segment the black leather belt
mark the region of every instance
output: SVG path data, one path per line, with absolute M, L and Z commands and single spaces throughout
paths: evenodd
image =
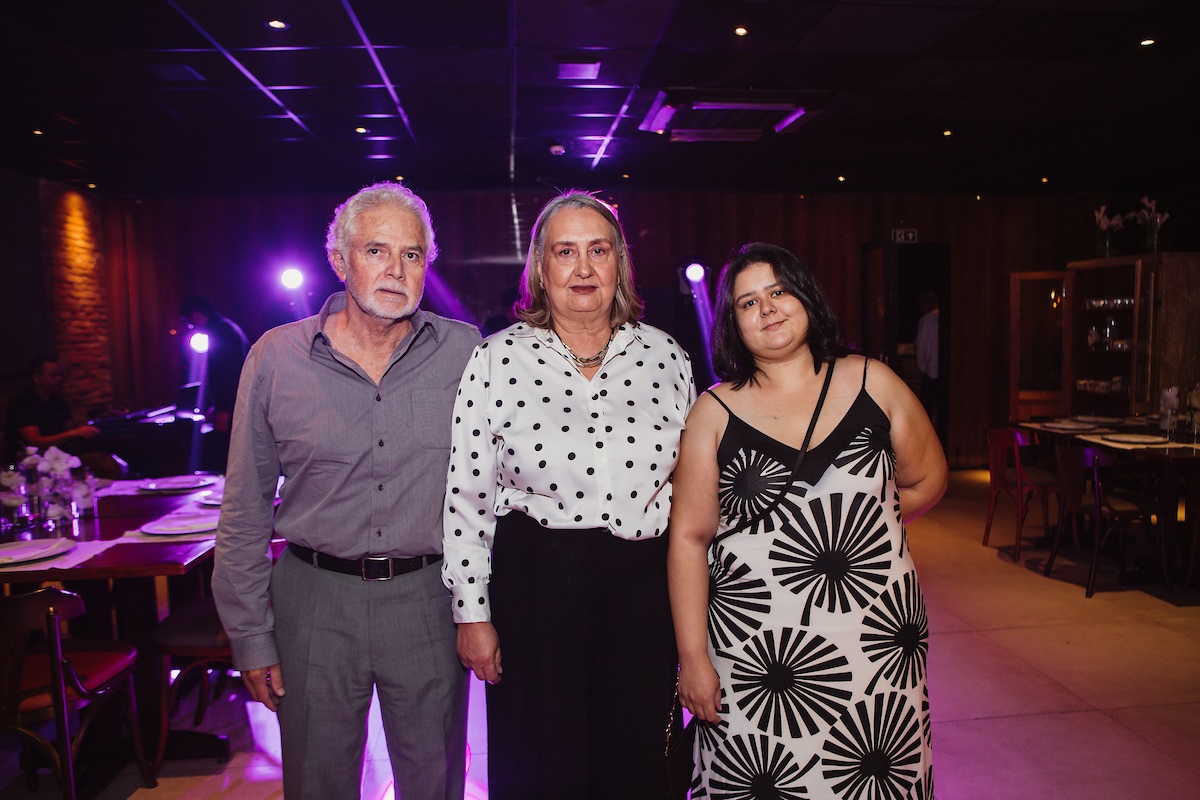
M 441 554 L 408 558 L 394 558 L 382 556 L 375 556 L 358 559 L 341 559 L 289 542 L 287 548 L 301 560 L 320 568 L 345 574 L 359 576 L 364 580 L 385 580 L 417 570 L 442 560 Z

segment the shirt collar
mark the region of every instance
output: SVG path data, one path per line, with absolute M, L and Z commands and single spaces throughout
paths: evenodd
M 616 355 L 623 353 L 628 346 L 635 338 L 641 341 L 639 326 L 635 323 L 627 323 L 618 327 L 609 346 L 603 364 L 607 362 Z M 534 328 L 530 326 L 525 326 L 539 342 L 570 359 L 570 355 L 558 336 L 548 328 Z M 513 333 L 518 335 L 524 331 Z
M 345 309 L 347 304 L 347 295 L 345 291 L 332 293 L 326 300 L 317 316 L 309 319 L 314 322 L 314 327 L 309 337 L 310 341 L 310 349 L 318 343 L 329 346 L 330 341 L 324 330 L 329 316 Z M 412 335 L 419 334 L 424 327 L 429 327 L 435 341 L 440 343 L 443 333 L 435 323 L 435 319 L 419 308 L 409 317 L 413 327 Z

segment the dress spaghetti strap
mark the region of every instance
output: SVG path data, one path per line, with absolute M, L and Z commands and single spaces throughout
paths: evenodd
M 865 356 L 864 361 L 863 380 L 862 389 L 865 390 L 866 379 L 867 375 L 867 369 L 869 365 L 871 359 Z
M 735 416 L 729 407 L 710 389 L 706 389 L 702 394 L 708 394 L 714 398 L 727 412 L 731 417 Z

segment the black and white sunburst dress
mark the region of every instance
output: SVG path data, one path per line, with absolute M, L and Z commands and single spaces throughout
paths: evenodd
M 799 452 L 753 428 L 730 412 L 728 425 L 718 450 L 721 521 L 710 553 L 709 652 L 722 686 L 721 723 L 699 725 L 694 752 L 693 798 L 808 800 L 925 800 L 933 797 L 930 720 L 926 675 L 928 629 L 925 609 L 901 518 L 888 418 L 866 391 L 864 387 L 831 435 L 804 455 L 798 474 L 792 475 Z

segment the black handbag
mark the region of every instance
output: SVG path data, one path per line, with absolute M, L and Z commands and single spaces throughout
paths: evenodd
M 666 741 L 665 750 L 667 781 L 666 800 L 686 800 L 691 785 L 693 770 L 693 745 L 695 737 L 697 722 L 693 717 L 685 727 L 683 723 L 682 706 L 679 700 L 677 679 L 676 690 L 666 731 Z

